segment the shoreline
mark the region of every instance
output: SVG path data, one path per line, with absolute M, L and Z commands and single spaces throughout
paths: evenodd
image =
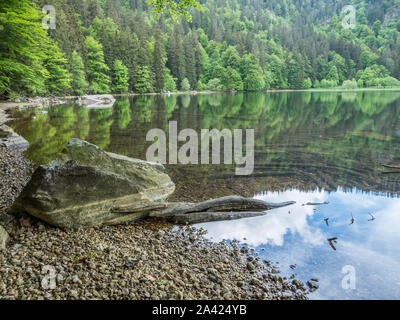
M 190 95 L 194 96 L 198 95 L 207 94 L 247 93 L 249 92 L 254 93 L 254 92 L 258 93 L 301 92 L 365 92 L 392 91 L 400 91 L 400 88 L 358 88 L 354 89 L 334 88 L 311 88 L 309 89 L 272 89 L 257 91 L 215 91 L 209 90 L 195 91 L 195 90 L 186 92 L 182 91 L 170 92 L 169 94 L 165 93 L 127 93 L 117 94 L 109 93 L 114 97 L 123 97 L 146 96 L 162 96 L 185 95 Z M 43 103 L 51 105 L 65 104 L 64 100 L 77 100 L 84 96 L 57 96 L 53 97 L 43 97 L 29 98 L 29 101 L 17 102 L 0 100 L 0 125 L 1 123 L 1 112 L 16 107 L 34 107 L 43 105 Z
M 50 300 L 96 300 L 100 299 L 123 300 L 197 299 L 206 300 L 282 300 L 306 300 L 308 294 L 316 289 L 292 277 L 288 279 L 280 276 L 277 266 L 269 260 L 261 261 L 249 247 L 236 241 L 216 243 L 204 238 L 205 231 L 194 227 L 178 227 L 171 224 L 150 219 L 121 225 L 84 228 L 76 230 L 55 228 L 27 215 L 12 216 L 7 214 L 7 210 L 29 179 L 28 171 L 32 169 L 32 163 L 26 160 L 22 149 L 9 149 L 0 145 L 0 165 L 1 179 L 8 181 L 7 192 L 0 192 L 1 209 L 0 214 L 0 224 L 5 230 L 9 238 L 4 250 L 0 249 L 0 299 L 15 300 L 41 299 Z M 42 284 L 49 269 L 55 276 L 54 288 L 43 287 Z

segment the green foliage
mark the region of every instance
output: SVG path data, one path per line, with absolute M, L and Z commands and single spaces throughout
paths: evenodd
M 86 91 L 89 85 L 85 77 L 85 69 L 84 64 L 82 59 L 76 51 L 73 51 L 71 58 L 70 64 L 71 66 L 71 73 L 72 77 L 71 81 L 71 85 L 73 89 L 74 94 L 81 95 L 83 95 Z
M 244 86 L 240 73 L 236 70 L 234 69 L 230 66 L 228 66 L 223 77 L 224 85 L 225 89 L 230 90 L 235 90 L 239 91 L 243 90 Z
M 176 21 L 178 21 L 179 17 L 183 16 L 187 21 L 191 21 L 193 16 L 189 13 L 190 9 L 195 8 L 199 8 L 199 3 L 195 0 L 183 0 L 179 1 L 169 0 L 148 0 L 147 3 L 152 6 L 154 17 L 158 18 L 165 13 L 165 10 L 168 10 L 172 18 Z
M 343 89 L 356 89 L 358 88 L 358 84 L 356 80 L 354 79 L 352 80 L 348 80 L 344 81 L 344 82 L 342 86 Z
M 46 78 L 45 83 L 46 88 L 49 94 L 61 94 L 66 92 L 70 88 L 71 76 L 66 69 L 66 65 L 67 61 L 64 57 L 64 55 L 59 49 L 57 45 L 53 40 L 49 39 L 45 52 L 46 56 L 43 63 L 49 73 L 49 77 Z
M 362 80 L 364 85 L 368 87 L 372 87 L 379 86 L 382 78 L 385 78 L 389 76 L 389 72 L 384 66 L 376 65 L 375 63 L 375 65 L 368 67 L 364 70 L 360 70 L 357 74 L 357 79 Z
M 325 79 L 321 80 L 320 84 L 320 88 L 333 88 L 337 87 L 338 84 L 337 83 L 335 80 L 330 80 Z
M 161 32 L 162 31 L 157 28 L 155 38 L 155 43 L 154 48 L 153 59 L 155 79 L 155 84 L 154 86 L 156 91 L 159 92 L 163 90 L 164 89 L 165 81 L 165 70 L 164 51 L 164 47 L 163 40 L 161 36 Z
M 306 89 L 310 89 L 312 87 L 312 83 L 310 78 L 306 78 L 303 83 L 303 88 Z
M 85 42 L 87 51 L 88 69 L 88 73 L 89 88 L 91 92 L 96 93 L 107 93 L 111 90 L 109 86 L 111 81 L 108 75 L 109 67 L 105 64 L 104 60 L 104 56 L 103 49 L 102 45 L 91 36 L 88 36 Z
M 222 90 L 223 88 L 222 84 L 221 86 L 221 81 L 217 78 L 213 78 L 208 82 L 207 87 L 210 90 L 215 91 Z
M 28 0 L 3 0 L 0 7 L 0 24 L 3 28 L 0 32 L 0 96 L 6 96 L 14 92 L 21 94 L 31 95 L 44 94 L 46 90 L 45 85 L 45 81 L 49 76 L 49 71 L 44 67 L 45 51 L 45 44 L 49 40 L 46 31 L 42 29 L 41 20 L 41 15 L 39 9 Z
M 379 86 L 386 88 L 400 88 L 400 81 L 392 77 L 388 76 L 388 77 L 378 79 L 377 84 Z
M 129 79 L 128 70 L 121 60 L 115 60 L 113 68 L 114 79 L 113 80 L 114 85 L 113 86 L 113 91 L 116 92 L 121 93 L 128 92 L 129 88 Z
M 265 82 L 262 73 L 261 69 L 251 69 L 247 74 L 247 75 L 244 80 L 244 89 L 248 91 L 253 91 L 262 90 L 265 86 Z
M 3 0 L 0 9 L 0 24 L 3 28 L 0 32 L 0 97 L 27 95 L 61 94 L 93 92 L 100 93 L 113 91 L 124 92 L 130 89 L 137 93 L 171 91 L 181 87 L 184 78 L 188 80 L 190 89 L 232 90 L 295 89 L 309 88 L 311 83 L 315 87 L 329 88 L 350 85 L 347 79 L 357 79 L 357 86 L 389 87 L 396 86 L 394 79 L 400 79 L 400 24 L 391 9 L 395 4 L 394 0 L 369 2 L 362 0 L 353 1 L 358 13 L 357 26 L 354 30 L 343 30 L 340 7 L 319 1 L 276 0 L 256 2 L 229 0 L 222 2 L 214 0 L 202 2 L 200 11 L 196 0 L 184 0 L 179 2 L 174 0 L 160 1 L 150 0 L 150 6 L 143 5 L 142 1 L 120 0 L 51 0 L 57 11 L 57 29 L 45 31 L 41 24 L 43 16 L 39 7 L 33 4 L 44 5 L 45 0 Z M 127 68 L 122 68 L 114 65 L 117 60 Z M 190 23 L 178 17 L 192 19 Z M 171 11 L 172 18 L 163 14 Z
M 181 83 L 181 90 L 184 91 L 189 91 L 191 89 L 189 81 L 187 78 L 184 78 Z
M 166 68 L 165 72 L 164 89 L 164 91 L 168 91 L 172 92 L 176 91 L 176 79 L 173 78 L 168 68 L 167 70 Z
M 150 76 L 150 71 L 148 67 L 146 66 L 138 66 L 134 76 L 135 80 L 134 89 L 139 93 L 143 93 L 148 92 L 151 87 Z

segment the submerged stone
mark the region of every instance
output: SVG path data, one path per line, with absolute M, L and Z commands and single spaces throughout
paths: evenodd
M 55 226 L 71 228 L 78 228 L 84 226 L 92 226 L 118 224 L 143 218 L 148 215 L 148 211 L 129 214 L 117 212 L 113 208 L 136 204 L 149 204 L 155 201 L 163 200 L 175 191 L 175 186 L 168 175 L 163 172 L 164 168 L 162 165 L 131 158 L 103 151 L 98 147 L 85 141 L 72 139 L 66 148 L 66 156 L 53 161 L 49 164 L 38 167 L 30 180 L 12 207 L 11 212 L 15 213 L 24 211 Z

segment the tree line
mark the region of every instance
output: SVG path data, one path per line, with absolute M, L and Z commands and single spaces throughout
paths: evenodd
M 307 1 L 293 0 L 252 1 L 248 0 L 199 0 L 201 10 L 192 9 L 190 18 L 182 19 L 162 13 L 156 18 L 145 0 L 2 0 L 0 14 L 0 97 L 13 98 L 21 96 L 98 93 L 151 92 L 202 90 L 236 90 L 254 91 L 268 89 L 297 89 L 343 87 L 348 89 L 364 87 L 400 87 L 400 43 L 399 0 L 374 1 L 370 0 L 336 1 L 332 4 L 322 0 Z M 343 16 L 341 9 L 350 2 L 357 9 L 356 29 L 344 29 L 342 25 Z M 56 8 L 56 29 L 43 29 L 41 8 L 49 3 Z

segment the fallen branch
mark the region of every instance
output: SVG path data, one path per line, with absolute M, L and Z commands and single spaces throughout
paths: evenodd
M 400 166 L 387 165 L 383 164 L 382 165 L 383 167 L 393 169 L 400 169 Z
M 111 212 L 123 215 L 132 215 L 132 221 L 149 217 L 162 218 L 175 223 L 182 224 L 190 224 L 214 221 L 231 220 L 266 215 L 265 211 L 294 204 L 296 202 L 273 203 L 269 203 L 261 200 L 232 196 L 219 198 L 197 203 L 173 202 L 158 202 L 146 204 L 124 206 L 111 208 Z
M 184 214 L 198 212 L 206 212 L 204 211 L 213 212 L 248 211 L 263 211 L 284 206 L 290 205 L 296 202 L 287 202 L 278 204 L 274 203 L 270 203 L 260 200 L 240 197 L 232 196 L 227 197 L 219 198 L 206 201 L 198 203 L 187 203 L 180 205 L 163 210 L 154 211 L 150 213 L 150 217 L 170 217 L 174 216 L 178 214 Z
M 174 223 L 179 224 L 193 224 L 207 222 L 216 221 L 235 220 L 239 219 L 252 217 L 263 216 L 267 214 L 267 212 L 247 212 L 243 211 L 239 212 L 210 212 L 197 212 L 185 214 L 177 214 L 171 217 L 169 220 Z
M 400 171 L 392 171 L 390 172 L 382 172 L 382 174 L 400 174 Z
M 301 205 L 303 206 L 307 205 L 308 206 L 313 206 L 326 205 L 330 203 L 328 202 L 324 201 L 326 202 L 318 203 L 313 203 L 309 202 L 305 204 Z

